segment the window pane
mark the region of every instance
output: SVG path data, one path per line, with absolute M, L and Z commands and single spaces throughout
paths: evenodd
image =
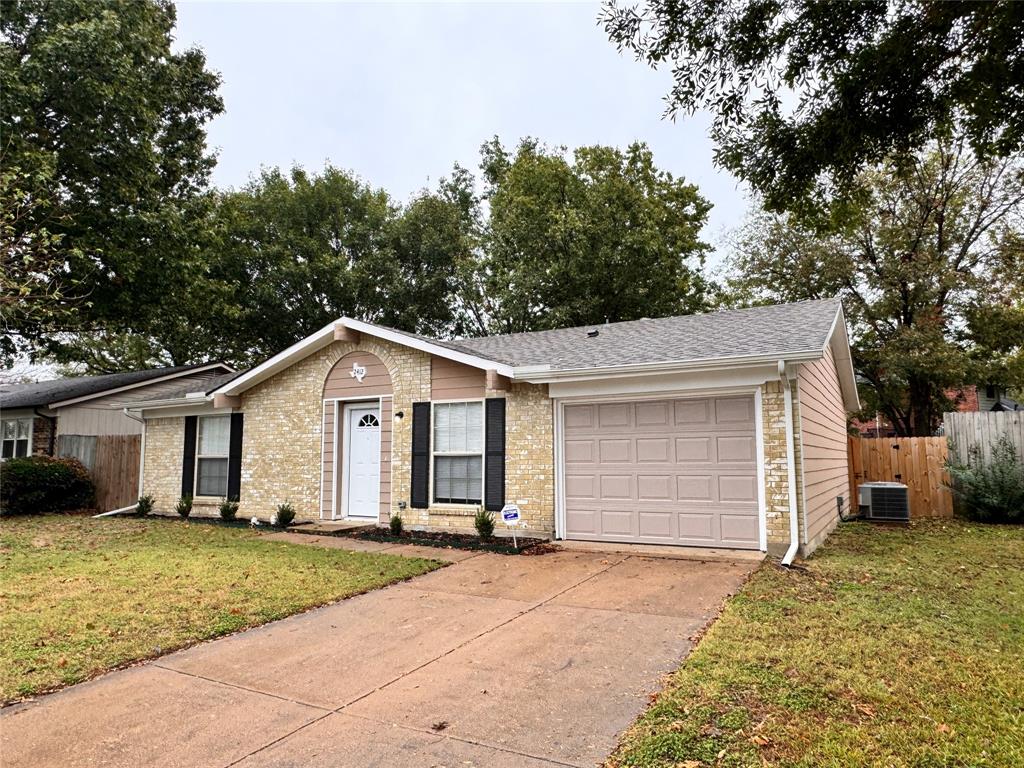
M 18 440 L 17 439 L 16 444 L 15 453 L 16 457 L 24 457 L 28 455 L 28 439 Z
M 205 456 L 227 456 L 229 451 L 230 416 L 216 416 L 214 417 L 200 417 L 199 422 L 199 430 L 198 453 Z
M 450 451 L 448 438 L 449 428 L 449 413 L 450 405 L 444 404 L 439 404 L 434 407 L 434 452 L 446 452 Z
M 17 437 L 20 439 L 29 439 L 31 424 L 31 419 L 22 419 L 17 422 Z
M 227 493 L 227 479 L 228 459 L 199 459 L 197 473 L 196 495 L 205 496 L 215 496 L 224 497 Z
M 2 458 L 9 458 L 13 457 L 14 453 L 14 440 L 4 440 L 2 444 Z
M 16 424 L 14 420 L 6 420 L 2 422 L 3 432 L 3 439 L 14 439 L 16 435 Z
M 483 449 L 483 426 L 482 421 L 483 407 L 483 403 L 467 403 L 466 436 L 466 448 L 467 452 L 481 453 Z
M 466 456 L 452 457 L 440 456 L 435 458 L 434 496 L 436 501 L 459 503 L 480 503 L 482 496 L 482 456 Z

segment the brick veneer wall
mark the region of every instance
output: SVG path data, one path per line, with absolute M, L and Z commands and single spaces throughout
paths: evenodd
M 143 474 L 143 487 L 140 494 L 153 496 L 155 511 L 166 513 L 172 512 L 181 494 L 183 446 L 184 442 L 184 417 L 170 417 L 168 418 L 147 419 L 145 427 L 145 450 Z
M 766 527 L 769 554 L 778 555 L 783 554 L 789 546 L 790 540 L 788 463 L 787 458 L 784 396 L 781 381 L 768 381 L 762 387 L 762 412 L 765 470 Z
M 56 450 L 55 440 L 53 436 L 54 423 L 51 419 L 44 417 L 37 416 L 33 418 L 32 429 L 32 444 L 30 447 L 30 454 L 37 456 L 44 455 L 48 456 L 54 454 Z

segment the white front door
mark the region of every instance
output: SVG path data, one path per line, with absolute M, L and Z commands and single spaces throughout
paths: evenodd
M 379 406 L 350 405 L 345 407 L 345 444 L 343 450 L 344 471 L 343 478 L 344 515 L 348 518 L 377 518 L 379 513 L 380 439 Z

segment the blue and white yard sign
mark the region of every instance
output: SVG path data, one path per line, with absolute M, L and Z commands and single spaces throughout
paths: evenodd
M 507 504 L 501 510 L 502 521 L 508 526 L 514 526 L 518 524 L 520 520 L 520 511 L 517 505 Z

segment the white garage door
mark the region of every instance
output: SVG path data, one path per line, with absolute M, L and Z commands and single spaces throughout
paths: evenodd
M 759 540 L 756 441 L 753 396 L 576 404 L 564 405 L 564 485 L 567 538 L 573 539 L 758 549 Z

